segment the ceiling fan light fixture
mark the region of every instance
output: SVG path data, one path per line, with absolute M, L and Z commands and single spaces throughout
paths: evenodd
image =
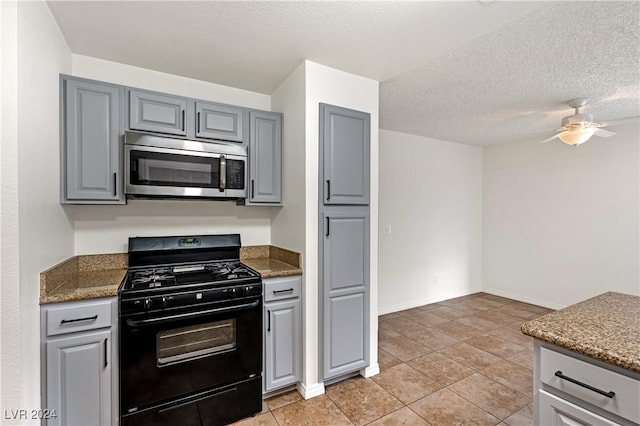
M 575 145 L 579 145 L 585 142 L 591 138 L 595 132 L 595 128 L 577 128 L 579 129 L 570 130 L 563 132 L 558 135 L 559 139 L 566 144 L 574 146 Z

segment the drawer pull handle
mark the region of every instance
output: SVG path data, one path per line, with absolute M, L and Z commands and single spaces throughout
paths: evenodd
M 60 323 L 63 324 L 78 322 L 83 321 L 93 321 L 97 319 L 98 317 L 97 313 L 96 315 L 92 316 L 93 317 L 88 317 L 73 319 L 69 320 L 65 319 L 61 320 Z
M 585 388 L 602 395 L 609 398 L 615 398 L 615 392 L 611 391 L 607 392 L 604 391 L 574 379 L 567 376 L 563 375 L 561 371 L 556 371 L 555 376 Z
M 290 289 L 278 290 L 273 290 L 273 294 L 275 295 L 276 294 L 287 293 L 292 292 L 295 290 L 292 288 L 288 288 Z

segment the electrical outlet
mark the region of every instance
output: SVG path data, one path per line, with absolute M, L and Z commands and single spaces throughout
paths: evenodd
M 436 275 L 434 275 L 433 278 L 433 285 L 438 285 L 439 283 L 439 277 Z
M 385 230 L 387 234 L 391 234 L 391 226 L 392 225 L 388 224 L 386 225 L 385 226 Z

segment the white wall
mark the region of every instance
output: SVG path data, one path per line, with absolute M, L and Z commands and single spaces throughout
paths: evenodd
M 305 248 L 305 160 L 305 63 L 303 62 L 272 94 L 271 100 L 273 111 L 284 113 L 283 126 L 283 164 L 282 185 L 283 207 L 274 209 L 271 226 L 271 241 L 274 245 L 303 253 Z
M 305 119 L 306 144 L 305 159 L 306 236 L 304 253 L 305 257 L 305 305 L 306 309 L 304 319 L 306 352 L 303 384 L 311 395 L 324 390 L 318 383 L 318 365 L 318 332 L 319 328 L 318 305 L 318 201 L 319 131 L 319 103 L 326 103 L 369 113 L 371 114 L 371 137 L 370 204 L 371 226 L 370 234 L 371 242 L 370 260 L 371 264 L 370 277 L 370 347 L 371 375 L 378 370 L 377 360 L 378 252 L 378 163 L 379 91 L 378 82 L 311 62 L 305 61 L 306 82 Z
M 481 280 L 482 196 L 482 148 L 380 129 L 379 284 L 379 313 L 383 314 L 480 291 Z M 387 225 L 391 231 L 387 234 Z
M 18 251 L 19 244 L 18 219 L 18 158 L 17 125 L 18 106 L 17 91 L 17 4 L 13 2 L 0 2 L 0 50 L 0 82 L 0 219 L 0 407 L 19 407 L 21 375 L 20 366 L 20 305 Z
M 639 129 L 637 123 L 614 129 L 620 133 L 607 139 L 594 137 L 576 149 L 557 142 L 542 144 L 532 142 L 486 147 L 484 154 L 483 250 L 483 288 L 489 292 L 553 308 L 563 307 L 607 291 L 640 295 L 639 205 L 640 193 Z
M 126 206 L 74 206 L 70 208 L 74 221 L 76 254 L 126 252 L 128 236 L 173 235 L 204 233 L 240 233 L 243 245 L 254 245 L 269 244 L 271 239 L 270 230 L 272 208 L 236 206 L 234 202 L 171 200 L 130 200 Z M 262 94 L 127 65 L 74 54 L 73 59 L 73 75 L 108 82 L 184 96 L 266 110 L 271 108 L 270 96 Z
M 9 123 L 2 139 L 2 199 L 3 203 L 2 234 L 9 237 L 2 241 L 3 265 L 11 264 L 9 273 L 2 272 L 2 299 L 3 331 L 2 335 L 3 407 L 12 408 L 36 409 L 40 407 L 39 272 L 73 255 L 73 227 L 59 201 L 59 150 L 58 131 L 59 90 L 58 73 L 71 71 L 71 54 L 45 2 L 20 2 L 16 4 L 3 3 L 3 68 L 11 82 L 3 77 L 3 90 L 7 82 L 15 87 L 7 91 L 9 99 L 12 117 L 5 116 L 5 100 L 3 99 L 3 126 Z M 11 41 L 12 46 L 5 46 L 5 23 L 16 37 Z M 5 47 L 18 50 L 10 57 L 5 56 Z M 6 326 L 14 327 L 6 335 Z M 5 312 L 11 316 L 5 323 Z M 30 422 L 22 419 L 21 424 Z
M 128 238 L 138 236 L 180 235 L 240 233 L 242 245 L 257 245 L 270 244 L 270 227 L 271 207 L 256 207 L 236 206 L 234 202 L 214 201 L 158 200 L 129 200 L 127 205 L 91 206 L 72 206 L 75 231 L 75 254 L 122 253 L 127 251 Z
M 72 54 L 72 75 L 118 84 L 183 96 L 225 103 L 263 110 L 270 110 L 271 105 L 270 96 L 264 94 L 217 84 L 124 64 L 81 55 Z

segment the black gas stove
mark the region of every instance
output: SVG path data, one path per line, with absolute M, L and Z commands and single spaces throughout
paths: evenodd
M 165 290 L 170 289 L 171 286 L 207 284 L 224 285 L 237 281 L 235 280 L 259 277 L 257 273 L 244 265 L 239 261 L 219 261 L 215 262 L 167 266 L 145 267 L 130 270 L 124 289 L 136 290 L 153 289 L 161 287 Z
M 190 237 L 138 237 L 129 239 L 129 270 L 120 289 L 121 313 L 132 313 L 156 310 L 167 310 L 234 299 L 247 296 L 257 296 L 262 294 L 261 276 L 239 261 L 240 237 L 237 233 L 231 235 L 210 235 Z
M 260 274 L 240 262 L 240 235 L 232 234 L 171 237 L 138 237 L 129 239 L 129 270 L 119 290 L 121 422 L 122 426 L 167 425 L 209 426 L 226 424 L 261 411 L 262 317 L 262 284 Z

